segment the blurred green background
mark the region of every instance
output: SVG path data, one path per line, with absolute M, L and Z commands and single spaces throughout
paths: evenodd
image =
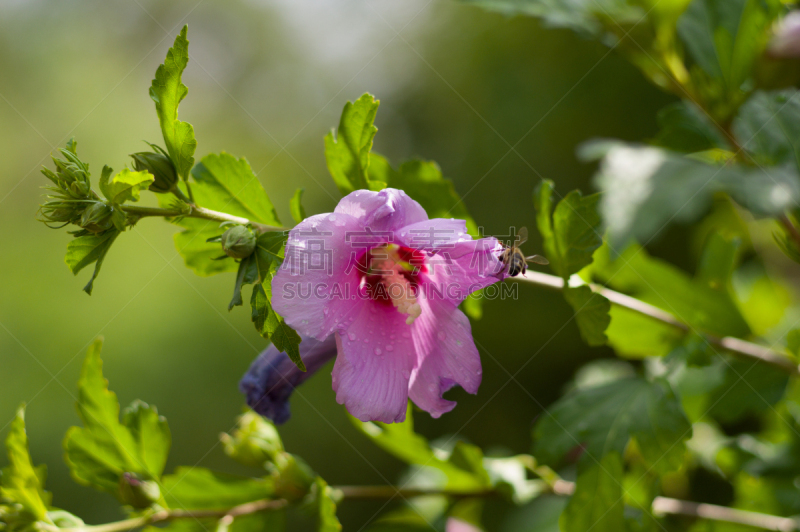
M 96 335 L 105 335 L 105 372 L 123 405 L 138 397 L 157 406 L 170 422 L 174 442 L 169 465 L 198 465 L 241 473 L 217 445 L 219 433 L 230 429 L 243 404 L 236 383 L 265 343 L 252 328 L 247 308 L 226 312 L 234 275 L 198 278 L 185 268 L 171 241 L 175 228 L 159 220 L 145 220 L 117 241 L 89 298 L 81 289 L 90 272 L 74 277 L 62 260 L 69 237 L 34 220 L 45 180 L 37 171 L 51 153 L 74 135 L 81 155 L 97 174 L 104 163 L 119 170 L 130 161 L 126 154 L 146 148 L 142 140 L 160 141 L 160 132 L 148 90 L 153 75 L 181 25 L 188 22 L 191 59 L 183 81 L 190 87 L 179 116 L 195 125 L 199 156 L 223 150 L 248 158 L 285 223 L 291 220 L 287 201 L 296 187 L 304 187 L 307 213 L 331 211 L 339 197 L 325 166 L 322 137 L 338 120 L 343 104 L 369 90 L 381 100 L 375 149 L 396 164 L 413 156 L 437 161 L 487 234 L 504 234 L 510 225 L 535 227 L 531 193 L 541 177 L 552 179 L 562 194 L 576 187 L 588 192 L 593 169 L 575 160 L 575 145 L 599 135 L 637 141 L 655 135 L 655 111 L 670 101 L 609 49 L 565 31 L 542 28 L 535 19 L 508 19 L 448 0 L 238 0 L 232 1 L 0 0 L 0 242 L 0 372 L 0 426 L 4 433 L 18 403 L 28 402 L 28 427 L 34 461 L 49 465 L 48 488 L 55 493 L 54 503 L 94 523 L 121 517 L 113 498 L 73 483 L 60 455 L 64 431 L 78 421 L 73 402 L 81 361 L 87 345 Z M 483 357 L 484 379 L 478 396 L 452 390 L 459 407 L 437 421 L 418 413 L 417 429 L 432 439 L 454 434 L 490 449 L 529 452 L 532 422 L 584 362 L 609 352 L 584 346 L 561 295 L 520 285 L 520 300 L 486 302 L 483 320 L 474 323 L 475 338 Z M 403 467 L 353 430 L 330 388 L 330 366 L 303 385 L 292 400 L 293 418 L 280 429 L 289 450 L 302 455 L 331 485 L 397 482 Z M 345 502 L 339 511 L 345 530 L 360 530 L 383 505 L 379 502 Z M 680 235 L 673 230 L 660 240 L 656 252 L 682 262 Z M 523 515 L 487 520 L 491 530 L 522 530 Z M 535 231 L 526 251 L 538 251 Z

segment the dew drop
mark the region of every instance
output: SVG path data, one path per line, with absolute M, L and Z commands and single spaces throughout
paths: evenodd
M 478 375 L 478 376 L 482 375 L 482 370 L 480 369 L 476 371 L 476 375 Z
M 363 342 L 366 344 L 367 343 L 369 343 L 369 339 L 368 338 L 364 338 Z
M 394 346 L 390 344 L 388 346 L 387 344 L 385 348 L 387 352 L 390 352 L 394 350 Z
M 349 331 L 348 336 L 349 340 L 351 341 L 355 341 L 356 339 L 356 335 L 354 333 L 350 332 Z
M 325 307 L 323 309 L 323 313 L 324 315 L 328 315 L 330 311 L 329 312 L 329 308 Z
M 439 331 L 437 335 L 439 339 L 439 340 L 443 341 L 446 340 L 447 336 L 445 332 L 443 331 Z
M 376 347 L 374 351 L 375 355 L 379 355 L 378 356 L 382 355 L 382 351 L 381 349 Z

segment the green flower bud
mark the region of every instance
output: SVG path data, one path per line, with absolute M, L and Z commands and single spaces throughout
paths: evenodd
M 239 416 L 237 429 L 230 434 L 221 434 L 221 440 L 226 454 L 241 463 L 253 467 L 263 467 L 268 463 L 273 461 L 278 454 L 284 451 L 283 444 L 276 428 L 271 422 L 251 411 Z
M 101 233 L 111 228 L 113 224 L 112 217 L 112 208 L 105 203 L 99 201 L 94 203 L 84 211 L 81 217 L 80 226 L 89 231 L 95 233 Z
M 244 259 L 252 254 L 256 246 L 256 236 L 250 228 L 241 225 L 237 225 L 232 227 L 223 233 L 221 240 L 222 248 L 227 255 L 235 259 Z
M 133 507 L 139 509 L 147 508 L 159 500 L 161 496 L 159 486 L 155 481 L 147 480 L 142 480 L 139 476 L 134 473 L 125 472 L 121 477 L 119 483 L 119 497 L 120 501 Z
M 154 182 L 149 186 L 149 190 L 158 193 L 168 193 L 174 188 L 178 180 L 178 177 L 174 166 L 169 158 L 165 155 L 161 153 L 149 152 L 140 152 L 129 155 L 133 158 L 133 166 L 136 171 L 147 171 L 155 177 Z
M 308 464 L 301 458 L 295 455 L 284 452 L 275 456 L 274 464 L 272 464 L 272 478 L 274 479 L 275 493 L 278 497 L 283 498 L 289 501 L 296 501 L 302 499 L 308 494 L 315 479 L 315 474 Z

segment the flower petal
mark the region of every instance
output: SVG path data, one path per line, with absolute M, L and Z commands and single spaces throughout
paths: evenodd
M 346 406 L 351 415 L 363 421 L 402 422 L 405 418 L 408 394 L 408 383 L 416 358 L 410 331 L 411 327 L 405 323 L 406 316 L 399 313 L 395 308 L 372 301 L 364 303 L 360 314 L 347 330 L 337 333 L 338 356 L 333 369 L 333 385 L 337 402 Z
M 402 190 L 388 188 L 377 192 L 365 190 L 357 190 L 344 197 L 335 208 L 334 213 L 347 214 L 357 219 L 364 227 L 374 231 L 396 231 L 408 225 L 429 219 L 426 213 L 419 203 L 412 199 Z
M 454 386 L 459 384 L 467 393 L 476 394 L 482 378 L 480 357 L 472 337 L 469 319 L 449 301 L 421 298 L 422 314 L 412 324 L 412 334 L 418 358 L 417 365 L 411 376 L 410 397 L 417 406 L 430 413 L 432 417 L 437 418 L 455 407 L 456 403 L 442 398 L 442 394 Z
M 498 257 L 503 249 L 502 245 L 493 237 L 476 240 L 460 241 L 448 247 L 441 247 L 438 252 L 426 260 L 427 270 L 424 291 L 429 299 L 446 299 L 456 304 L 464 300 L 469 294 L 496 282 L 504 277 L 504 266 Z
M 307 368 L 307 372 L 302 372 L 287 356 L 272 345 L 265 350 L 256 358 L 239 384 L 240 391 L 245 394 L 247 403 L 253 410 L 280 425 L 289 419 L 290 415 L 288 400 L 296 387 L 306 380 L 337 354 L 335 337 L 332 335 L 324 341 L 319 341 L 312 338 L 303 337 L 300 346 L 300 355 Z
M 396 231 L 395 240 L 410 248 L 431 251 L 450 248 L 456 243 L 462 241 L 469 241 L 473 239 L 467 232 L 466 221 L 462 219 L 444 219 L 438 218 L 421 221 L 403 227 Z
M 344 214 L 323 214 L 309 217 L 291 230 L 286 247 L 284 262 L 272 280 L 272 304 L 276 311 L 283 316 L 287 323 L 301 334 L 319 339 L 327 338 L 338 326 L 357 315 L 361 302 L 355 297 L 350 297 L 357 293 L 359 278 L 355 264 L 364 248 L 347 244 L 348 234 L 363 233 L 364 229 L 354 217 Z

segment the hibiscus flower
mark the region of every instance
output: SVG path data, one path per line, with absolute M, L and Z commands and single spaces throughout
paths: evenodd
M 289 234 L 284 262 L 272 281 L 272 305 L 303 337 L 321 341 L 335 339 L 337 355 L 331 379 L 338 403 L 345 405 L 351 414 L 362 421 L 403 422 L 408 398 L 435 418 L 453 409 L 456 403 L 442 398 L 442 394 L 457 384 L 472 395 L 478 391 L 482 372 L 479 354 L 473 340 L 469 320 L 457 307 L 471 293 L 503 278 L 504 268 L 498 257 L 504 248 L 496 238 L 472 239 L 467 233 L 464 219 L 429 219 L 423 207 L 400 190 L 386 189 L 379 192 L 358 190 L 343 198 L 332 213 L 313 216 L 298 224 Z M 319 349 L 314 360 L 315 364 L 323 351 L 330 357 L 332 350 Z M 263 398 L 268 387 L 252 388 Z M 288 382 L 295 378 L 283 371 L 281 380 Z M 310 352 L 304 339 L 300 350 Z M 277 370 L 262 372 L 267 374 L 274 379 Z

